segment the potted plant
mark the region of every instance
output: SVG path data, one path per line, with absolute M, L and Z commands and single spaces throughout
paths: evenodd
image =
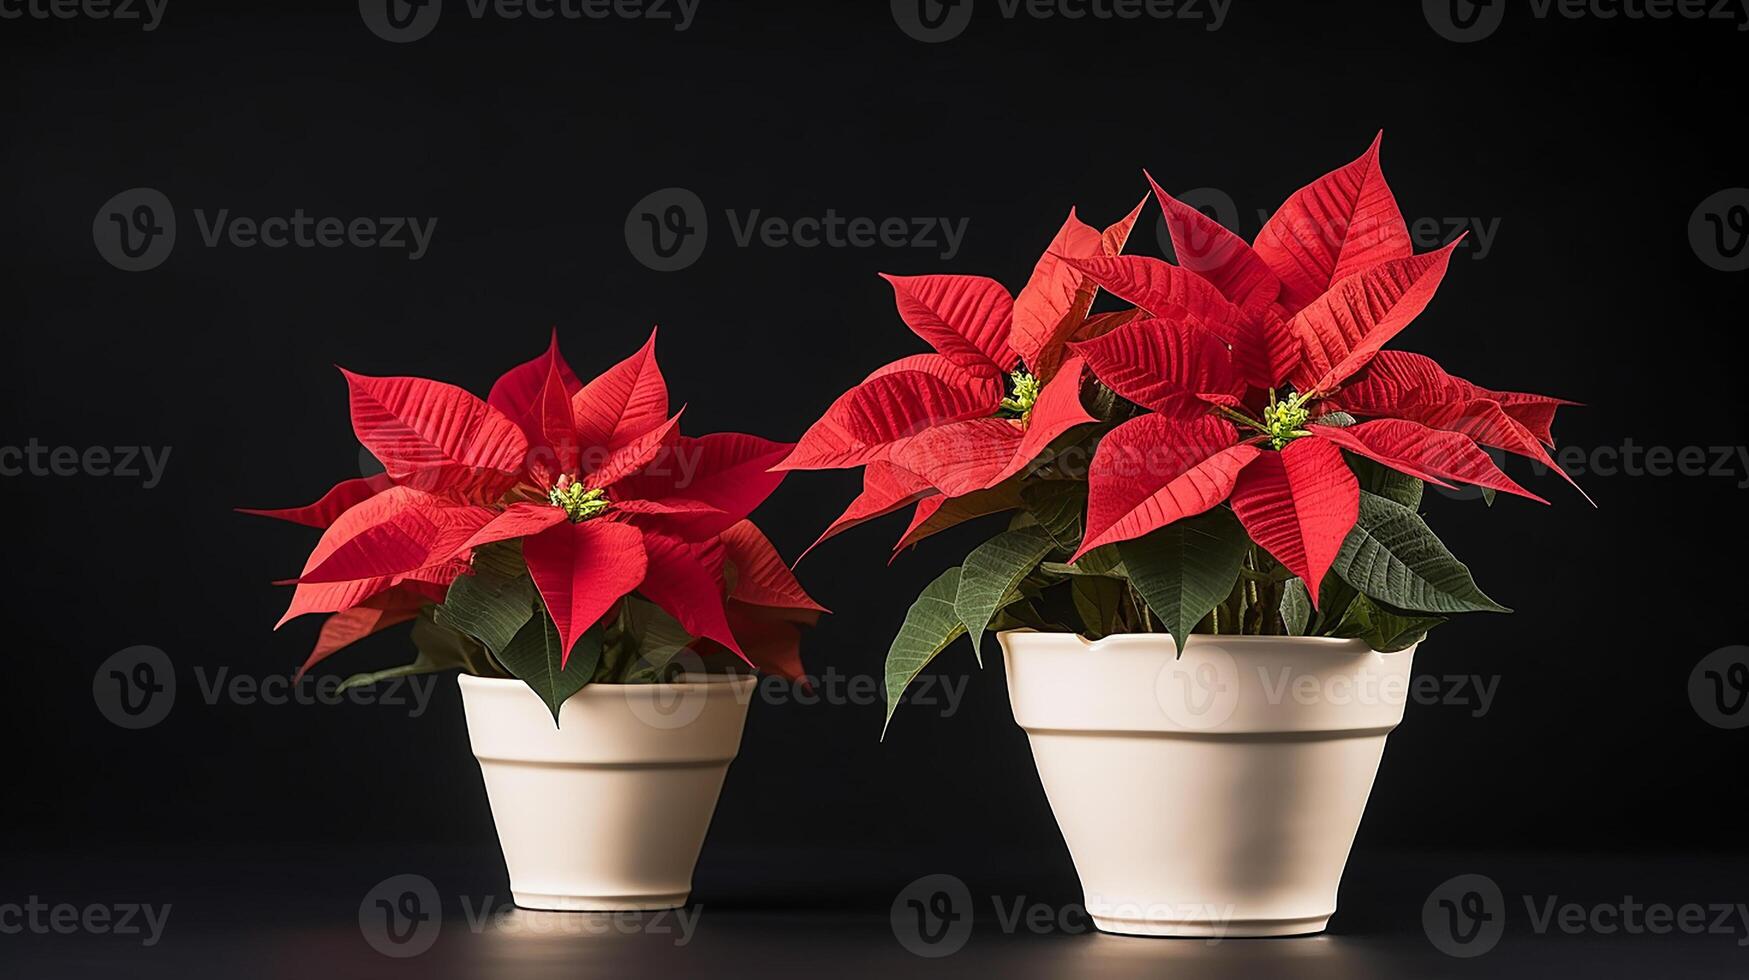
M 329 614 L 300 675 L 362 637 L 410 620 L 418 657 L 407 666 L 348 678 L 346 686 L 430 671 L 458 670 L 470 739 L 483 772 L 517 904 L 527 908 L 620 911 L 678 907 L 687 901 L 693 869 L 728 766 L 737 753 L 754 679 L 734 663 L 801 679 L 798 624 L 811 624 L 823 610 L 801 588 L 770 542 L 747 517 L 783 479 L 768 470 L 792 447 L 743 434 L 681 436 L 651 339 L 638 352 L 584 385 L 560 355 L 556 333 L 547 353 L 504 374 L 484 402 L 458 387 L 418 378 L 372 378 L 346 372 L 355 434 L 384 467 L 383 474 L 342 482 L 314 505 L 259 513 L 323 529 L 280 624 L 307 613 Z
M 1008 525 L 931 583 L 911 608 L 886 658 L 887 722 L 908 683 L 957 637 L 999 631 L 1013 704 L 1100 929 L 1144 935 L 1292 935 L 1323 930 L 1389 731 L 1400 721 L 1413 650 L 1429 630 L 1456 612 L 1501 611 L 1419 516 L 1424 483 L 1536 498 L 1503 474 L 1481 446 L 1522 454 L 1547 465 L 1556 398 L 1487 390 L 1448 374 L 1424 356 L 1383 349 L 1430 301 L 1456 244 L 1419 255 L 1379 167 L 1377 142 L 1363 156 L 1295 193 L 1250 244 L 1153 185 L 1179 263 L 1122 254 L 1137 212 L 1101 232 L 1070 215 L 1016 297 L 990 278 L 949 275 L 891 278 L 901 318 L 935 350 L 886 365 L 833 403 L 779 469 L 863 467 L 864 491 L 822 537 L 912 504 L 916 508 L 897 549 L 972 517 L 1009 512 Z M 1101 290 L 1122 301 L 1121 309 L 1092 313 Z

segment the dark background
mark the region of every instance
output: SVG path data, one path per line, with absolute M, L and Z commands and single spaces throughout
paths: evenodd
M 641 21 L 474 20 L 453 0 L 430 37 L 393 45 L 370 33 L 351 2 L 254 9 L 172 0 L 156 31 L 91 20 L 2 20 L 4 445 L 172 446 L 162 485 L 118 478 L 7 477 L 7 850 L 101 864 L 106 852 L 225 855 L 239 864 L 360 848 L 387 870 L 401 852 L 453 844 L 490 856 L 496 846 L 452 680 L 422 718 L 389 707 L 204 704 L 195 671 L 267 675 L 295 670 L 316 634 L 315 617 L 270 632 L 315 532 L 236 515 L 230 507 L 302 504 L 361 469 L 336 363 L 367 374 L 418 374 L 485 391 L 500 371 L 541 351 L 552 325 L 586 378 L 628 353 L 660 322 L 660 361 L 692 431 L 738 430 L 794 439 L 838 393 L 879 364 L 923 348 L 898 320 L 878 271 L 987 273 L 1018 289 L 1070 205 L 1104 224 L 1142 197 L 1144 165 L 1172 190 L 1217 186 L 1238 203 L 1244 235 L 1291 190 L 1358 155 L 1383 127 L 1385 169 L 1407 216 L 1499 221 L 1488 256 L 1460 251 L 1437 301 L 1397 342 L 1483 385 L 1571 396 L 1556 435 L 1579 447 L 1744 445 L 1742 275 L 1709 268 L 1689 244 L 1689 218 L 1703 198 L 1745 182 L 1740 155 L 1743 34 L 1722 22 L 1535 19 L 1515 4 L 1495 37 L 1456 45 L 1433 31 L 1418 5 L 1235 2 L 1220 31 L 1199 22 L 1005 21 L 986 0 L 962 37 L 932 46 L 905 36 L 884 3 L 702 3 L 690 31 Z M 1471 616 L 1438 630 L 1416 657 L 1420 673 L 1497 678 L 1494 704 L 1413 704 L 1386 757 L 1357 847 L 1357 861 L 1396 850 L 1741 852 L 1745 732 L 1712 727 L 1689 704 L 1689 673 L 1712 650 L 1743 642 L 1742 462 L 1730 477 L 1580 475 L 1599 507 L 1515 460 L 1508 470 L 1555 504 L 1428 499 L 1429 520 L 1512 617 Z M 699 869 L 717 901 L 804 900 L 883 909 L 898 885 L 947 870 L 1072 894 L 1073 876 L 995 663 L 978 673 L 962 642 L 936 672 L 974 674 L 959 712 L 903 708 L 882 745 L 878 704 L 755 704 Z M 991 528 L 960 528 L 885 566 L 897 516 L 832 541 L 800 566 L 801 579 L 834 613 L 805 642 L 810 672 L 879 676 L 888 641 L 916 592 Z M 736 247 L 723 212 L 814 216 L 970 218 L 964 249 L 946 263 L 934 249 Z M 436 216 L 431 250 L 203 247 L 193 210 L 242 216 Z M 167 721 L 137 733 L 110 725 L 93 706 L 92 673 L 113 652 L 145 643 L 175 662 L 180 696 Z M 622 231 L 629 210 L 650 191 L 690 188 L 710 210 L 710 244 L 691 268 L 662 274 L 637 262 Z M 92 216 L 117 192 L 156 187 L 176 206 L 178 244 L 158 269 L 119 272 L 93 247 Z M 756 516 L 788 557 L 797 554 L 855 493 L 853 474 L 796 474 Z M 399 629 L 334 660 L 343 673 L 404 662 L 412 649 Z M 1152 206 L 1132 250 L 1160 255 Z

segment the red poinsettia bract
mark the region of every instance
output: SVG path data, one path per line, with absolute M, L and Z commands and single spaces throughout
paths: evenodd
M 893 287 L 900 317 L 935 352 L 909 356 L 880 368 L 834 402 L 779 465 L 778 470 L 864 467 L 864 490 L 819 540 L 916 502 L 916 515 L 897 547 L 903 547 L 950 524 L 1003 506 L 1003 495 L 990 492 L 1023 471 L 1053 441 L 1076 426 L 1094 421 L 1081 404 L 1084 361 L 1065 352 L 1069 341 L 1093 337 L 1131 318 L 1131 314 L 1090 315 L 1098 285 L 1070 259 L 1119 255 L 1141 211 L 1141 205 L 1103 233 L 1082 223 L 1072 212 L 1018 298 L 993 279 L 965 275 L 883 276 Z M 968 503 L 954 514 L 943 513 L 942 507 L 957 498 Z
M 1486 390 L 1445 373 L 1430 358 L 1381 349 L 1431 301 L 1457 242 L 1431 253 L 1415 254 L 1406 223 L 1381 173 L 1377 140 L 1362 157 L 1293 194 L 1250 244 L 1154 185 L 1180 265 L 1149 257 L 1067 257 L 1063 260 L 1141 311 L 1138 319 L 1070 348 L 1102 383 L 1150 412 L 1125 422 L 1102 438 L 1092 463 L 1086 533 L 1077 557 L 1099 546 L 1131 539 L 1228 501 L 1254 540 L 1311 587 L 1312 597 L 1357 519 L 1360 488 L 1343 450 L 1437 485 L 1465 483 L 1537 499 L 1502 473 L 1479 445 L 1520 453 L 1549 465 L 1550 425 L 1559 399 Z
M 443 601 L 448 585 L 469 570 L 474 548 L 518 538 L 531 576 L 568 656 L 577 639 L 634 591 L 662 608 L 699 640 L 733 651 L 756 666 L 794 678 L 801 676 L 794 622 L 809 622 L 824 610 L 807 596 L 769 542 L 747 518 L 784 478 L 770 470 L 792 447 L 735 432 L 692 438 L 681 435 L 654 352 L 654 333 L 641 350 L 584 385 L 559 354 L 556 333 L 547 353 L 504 374 L 484 402 L 458 387 L 415 377 L 373 378 L 346 372 L 355 434 L 386 468 L 379 476 L 346 481 L 308 507 L 253 512 L 325 529 L 304 568 L 283 623 L 306 613 L 331 613 L 305 670 L 350 642 L 415 616 L 424 604 Z

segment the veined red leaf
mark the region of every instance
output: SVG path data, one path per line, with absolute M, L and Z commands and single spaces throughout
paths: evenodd
M 638 351 L 585 385 L 572 398 L 573 423 L 582 446 L 617 450 L 663 425 L 669 414 L 669 394 L 655 356 L 656 331 L 654 327 L 648 340 Z
M 394 483 L 432 492 L 452 491 L 492 498 L 516 481 L 528 445 L 520 427 L 501 412 L 454 385 L 410 377 L 373 378 L 342 370 L 350 387 L 352 422 L 358 440 L 380 460 Z
M 1315 607 L 1318 601 L 1318 587 L 1358 517 L 1360 485 L 1334 443 L 1318 438 L 1297 438 L 1279 452 L 1262 452 L 1239 476 L 1232 493 L 1232 507 L 1253 540 L 1307 584 Z
M 638 591 L 676 619 L 689 634 L 714 641 L 746 659 L 727 621 L 723 585 L 717 571 L 707 565 L 698 546 L 659 535 L 645 535 L 643 543 L 648 555 L 648 568 Z
M 1579 403 L 1549 396 L 1490 390 L 1446 372 L 1434 361 L 1423 355 L 1400 351 L 1381 351 L 1360 374 L 1342 389 L 1338 399 L 1353 410 L 1367 415 L 1387 415 L 1436 412 L 1443 406 L 1481 399 L 1498 403 L 1504 411 L 1545 445 L 1553 447 L 1552 425 L 1557 408 Z
M 1274 273 L 1243 239 L 1206 214 L 1173 198 L 1149 175 L 1145 175 L 1162 207 L 1178 265 L 1201 276 L 1215 286 L 1229 301 L 1253 315 L 1274 303 L 1281 286 Z
M 1154 258 L 1139 256 L 1104 256 L 1089 258 L 1065 256 L 1063 261 L 1087 275 L 1099 286 L 1157 318 L 1173 319 L 1212 333 L 1229 347 L 1242 340 L 1239 308 L 1224 297 L 1212 283 L 1195 273 Z
M 320 529 L 326 529 L 343 513 L 358 503 L 390 488 L 394 484 L 385 473 L 343 481 L 330 489 L 323 497 L 314 503 L 300 507 L 267 510 L 261 509 L 237 508 L 240 513 L 282 520 Z
M 429 548 L 433 564 L 398 573 L 383 574 L 332 582 L 302 582 L 297 584 L 290 606 L 275 628 L 305 613 L 338 612 L 351 608 L 403 581 L 452 577 L 448 569 L 450 553 L 455 552 L 472 533 L 471 528 L 461 533 L 465 525 L 446 525 L 445 534 L 462 533 L 451 542 L 446 537 Z M 395 487 L 360 502 L 339 516 L 322 536 L 304 566 L 300 578 L 307 576 L 323 565 L 347 543 L 409 509 L 427 510 L 449 506 L 460 520 L 472 521 L 476 516 L 482 526 L 491 514 L 483 508 L 453 506 L 425 492 L 408 487 Z M 397 551 L 391 564 L 406 565 L 406 554 Z
M 777 609 L 800 610 L 817 614 L 828 611 L 808 595 L 768 538 L 751 521 L 743 520 L 725 531 L 720 537 L 728 563 L 733 567 L 734 578 L 728 598 L 746 604 Z
M 1148 317 L 1146 311 L 1134 307 L 1124 310 L 1090 316 L 1076 331 L 1071 337 L 1071 341 L 1084 341 L 1098 338 L 1130 322 Z
M 1302 391 L 1328 391 L 1365 366 L 1388 342 L 1426 308 L 1444 276 L 1451 254 L 1461 239 L 1437 251 L 1378 263 L 1339 282 L 1295 315 L 1288 328 L 1299 341 L 1304 361 L 1295 382 Z
M 1281 300 L 1290 312 L 1301 310 L 1337 282 L 1378 263 L 1409 257 L 1414 251 L 1406 223 L 1378 165 L 1382 132 L 1359 159 L 1330 173 L 1293 194 L 1265 224 L 1253 248 L 1283 284 Z
M 809 428 L 790 455 L 773 468 L 781 470 L 849 468 L 883 457 L 893 442 L 915 435 L 928 427 L 994 415 L 1005 391 L 999 376 L 978 377 L 967 372 L 955 380 L 927 370 L 897 370 L 866 381 L 838 398 L 819 421 Z
M 1015 509 L 1023 505 L 1020 493 L 1021 481 L 1012 478 L 991 488 L 952 498 L 938 495 L 926 498 L 918 502 L 912 521 L 894 547 L 894 557 L 905 548 L 913 546 L 923 539 L 969 520 Z
M 775 615 L 768 609 L 731 601 L 725 607 L 730 628 L 739 642 L 744 658 L 762 673 L 773 674 L 807 685 L 807 679 L 799 656 L 800 632 L 794 623 Z
M 1345 449 L 1422 480 L 1448 486 L 1454 481 L 1510 493 L 1546 503 L 1542 498 L 1525 490 L 1502 472 L 1470 438 L 1460 433 L 1435 429 L 1411 421 L 1399 419 L 1378 419 L 1346 428 L 1311 424 L 1308 430 Z
M 1152 413 L 1123 423 L 1102 438 L 1090 467 L 1088 511 L 1083 543 L 1070 562 L 1103 545 L 1129 540 L 1183 518 L 1198 515 L 1220 504 L 1230 494 L 1239 475 L 1261 452 L 1255 445 L 1235 445 L 1238 436 L 1232 423 L 1210 415 L 1185 420 Z
M 370 598 L 358 606 L 330 615 L 321 628 L 314 648 L 294 677 L 294 683 L 310 670 L 333 654 L 371 635 L 416 618 L 421 610 L 430 600 L 408 589 L 393 589 Z
M 1027 419 L 1021 440 L 1013 452 L 1011 460 L 988 484 L 993 485 L 1023 471 L 1052 443 L 1073 427 L 1097 421 L 1087 411 L 1080 400 L 1085 361 L 1077 355 L 1064 362 L 1061 369 L 1043 388 Z
M 956 365 L 953 361 L 937 353 L 925 353 L 906 356 L 877 369 L 862 380 L 866 382 L 888 375 L 914 371 L 930 375 L 955 386 L 989 385 L 988 375 L 978 375 Z
M 336 545 L 318 562 L 307 568 L 299 579 L 299 583 L 328 584 L 397 576 L 451 560 L 466 550 L 466 542 L 493 517 L 487 508 L 471 505 L 456 505 L 442 499 L 405 488 L 396 489 L 410 491 L 403 505 L 380 514 L 380 519 L 366 525 L 345 520 L 337 522 L 331 530 L 345 526 L 352 533 L 343 540 L 324 538 L 324 542 Z M 363 507 L 354 509 L 365 513 L 371 509 Z
M 1008 344 L 1014 315 L 1014 300 L 1000 283 L 985 277 L 957 275 L 883 276 L 894 288 L 899 315 L 914 332 L 950 361 L 974 373 L 993 374 L 1011 371 L 1019 358 Z
M 1492 392 L 1445 372 L 1435 361 L 1422 355 L 1399 351 L 1381 351 L 1363 372 L 1333 397 L 1330 403 L 1354 414 L 1377 417 L 1400 417 L 1438 429 L 1463 433 L 1483 445 L 1501 449 L 1531 458 L 1559 471 L 1568 482 L 1578 485 L 1554 463 L 1544 447 L 1553 442 L 1549 427 L 1555 407 L 1570 403 L 1545 396 Z M 1531 425 L 1523 421 L 1498 399 L 1503 396 L 1516 399 L 1516 410 L 1531 419 Z
M 1115 256 L 1122 253 L 1147 202 L 1145 194 L 1141 201 L 1123 218 L 1104 229 L 1100 234 L 1101 251 L 1108 256 Z
M 595 467 L 591 469 L 592 460 L 585 458 L 582 465 L 588 470 L 583 479 L 584 485 L 590 489 L 606 488 L 645 467 L 675 438 L 679 422 L 685 407 L 662 425 L 649 430 L 614 449 Z
M 524 502 L 514 503 L 477 530 L 465 543 L 464 550 L 470 550 L 491 543 L 533 536 L 570 519 L 563 509 L 551 503 Z
M 523 552 L 533 580 L 560 637 L 566 661 L 579 638 L 599 620 L 620 598 L 636 589 L 644 580 L 647 564 L 643 533 L 628 525 L 600 519 L 560 524 L 524 541 Z
M 1179 319 L 1155 317 L 1130 322 L 1098 338 L 1072 345 L 1072 350 L 1085 361 L 1094 376 L 1118 394 L 1142 406 L 1169 414 L 1201 414 L 1205 410 L 1197 400 L 1202 394 L 1241 395 L 1246 386 L 1232 362 L 1228 349 L 1218 338 Z
M 513 420 L 520 422 L 530 415 L 552 366 L 556 364 L 569 392 L 581 390 L 582 384 L 560 353 L 556 326 L 552 332 L 548 350 L 543 354 L 508 371 L 495 382 L 486 401 Z
M 1019 420 L 996 418 L 980 418 L 931 427 L 893 446 L 891 459 L 893 463 L 922 477 L 948 497 L 957 496 L 994 485 L 1016 455 L 1024 438 Z
M 697 438 L 678 436 L 667 444 L 642 468 L 625 476 L 614 485 L 617 499 L 640 498 L 658 500 L 676 497 L 706 503 L 739 521 L 764 502 L 781 483 L 785 474 L 771 469 L 794 449 L 793 444 L 779 443 L 742 433 L 716 433 Z
M 549 364 L 549 374 L 531 409 L 530 418 L 523 426 L 530 443 L 532 464 L 536 446 L 552 450 L 554 470 L 540 475 L 539 483 L 551 485 L 562 474 L 579 474 L 583 448 L 573 423 L 571 395 L 556 362 Z M 537 468 L 531 465 L 527 468 L 532 472 Z
M 939 493 L 926 479 L 886 460 L 873 460 L 863 470 L 864 487 L 860 494 L 802 555 L 804 557 L 822 542 L 848 529 L 897 510 L 914 502 Z
M 1092 289 L 1082 296 L 1083 284 L 1089 282 L 1085 274 L 1067 264 L 1063 256 L 1093 256 L 1105 254 L 1101 233 L 1080 220 L 1072 208 L 1068 217 L 1036 264 L 1030 278 L 1015 300 L 1011 345 L 1031 371 L 1039 377 L 1046 377 L 1046 363 L 1081 324 L 1092 301 Z

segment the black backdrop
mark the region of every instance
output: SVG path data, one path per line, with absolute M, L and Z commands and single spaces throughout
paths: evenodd
M 361 469 L 335 362 L 365 373 L 437 376 L 483 393 L 499 370 L 539 352 L 552 325 L 586 376 L 628 353 L 660 322 L 660 361 L 692 427 L 794 438 L 836 394 L 876 365 L 922 348 L 897 319 L 879 272 L 983 272 L 1018 287 L 1070 204 L 1104 222 L 1141 198 L 1145 165 L 1171 189 L 1219 188 L 1246 236 L 1290 190 L 1358 154 L 1382 127 L 1387 176 L 1413 219 L 1493 231 L 1458 254 L 1440 297 L 1398 342 L 1490 387 L 1555 392 L 1590 404 L 1564 413 L 1556 433 L 1591 465 L 1624 446 L 1743 446 L 1741 275 L 1689 236 L 1697 205 L 1745 181 L 1738 152 L 1743 38 L 1731 22 L 1541 18 L 1515 5 L 1492 37 L 1463 45 L 1441 37 L 1418 5 L 1235 2 L 1217 31 L 1203 21 L 1010 20 L 983 0 L 961 36 L 931 45 L 906 36 L 885 3 L 702 4 L 687 31 L 645 20 L 474 19 L 454 0 L 428 36 L 404 45 L 381 40 L 343 0 L 275 11 L 171 0 L 156 30 L 92 19 L 3 21 L 5 445 L 171 447 L 162 480 L 27 475 L 0 480 L 6 503 L 8 847 L 45 853 L 108 846 L 275 848 L 490 843 L 490 825 L 451 680 L 420 718 L 393 707 L 205 703 L 199 685 L 222 668 L 260 678 L 295 669 L 315 634 L 313 618 L 270 632 L 313 533 L 230 513 L 231 506 L 300 504 Z M 1514 616 L 1468 618 L 1439 630 L 1417 658 L 1420 673 L 1483 677 L 1493 701 L 1416 704 L 1391 743 L 1359 847 L 1740 850 L 1744 733 L 1709 724 L 1689 701 L 1690 671 L 1709 652 L 1743 641 L 1742 457 L 1727 475 L 1581 474 L 1597 510 L 1553 477 L 1508 464 L 1555 506 L 1428 499 L 1430 521 Z M 878 704 L 756 703 L 711 834 L 714 848 L 770 847 L 764 875 L 823 877 L 849 853 L 896 881 L 998 850 L 1061 876 L 1068 864 L 996 666 L 978 672 L 962 643 L 936 672 L 972 678 L 958 712 L 904 708 L 883 745 Z M 884 567 L 896 517 L 829 543 L 800 567 L 804 583 L 836 613 L 806 639 L 810 672 L 875 676 L 910 598 L 989 528 L 961 528 Z M 199 221 L 229 216 L 436 217 L 429 249 L 205 246 Z M 965 218 L 963 247 L 740 247 L 727 214 L 796 217 Z M 165 721 L 139 732 L 109 724 L 93 703 L 93 671 L 117 650 L 161 648 L 175 665 L 179 697 Z M 673 186 L 694 191 L 708 212 L 709 244 L 687 269 L 655 272 L 628 249 L 625 221 L 644 195 Z M 93 216 L 119 192 L 160 190 L 179 222 L 173 251 L 156 269 L 120 272 L 94 246 Z M 848 473 L 792 476 L 757 517 L 792 558 L 839 511 L 856 487 Z M 402 630 L 343 654 L 335 670 L 391 665 L 411 652 Z M 1137 250 L 1159 255 L 1152 208 Z

